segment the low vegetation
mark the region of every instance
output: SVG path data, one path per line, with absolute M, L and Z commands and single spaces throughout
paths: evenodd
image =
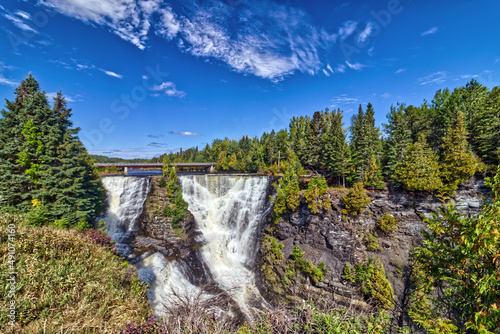
M 315 177 L 310 180 L 308 184 L 308 188 L 303 195 L 305 199 L 308 206 L 312 213 L 316 214 L 322 209 L 331 209 L 331 200 L 327 197 L 323 196 L 327 193 L 328 187 L 327 183 L 324 177 Z
M 147 287 L 139 281 L 135 267 L 130 266 L 116 255 L 109 238 L 98 231 L 80 232 L 50 226 L 42 227 L 27 226 L 24 216 L 3 213 L 0 219 L 0 279 L 4 282 L 14 282 L 15 290 L 13 298 L 2 297 L 4 301 L 15 300 L 15 327 L 10 327 L 6 312 L 0 313 L 0 329 L 26 333 L 102 333 L 120 329 L 127 323 L 133 320 L 139 322 L 146 318 L 150 312 L 149 305 L 146 295 Z M 11 262 L 9 258 L 9 242 L 15 244 L 15 255 Z M 12 275 L 13 270 L 18 274 Z
M 358 182 L 359 183 L 354 184 L 353 188 L 348 191 L 348 193 L 341 197 L 345 207 L 343 211 L 344 214 L 350 214 L 356 216 L 364 212 L 367 205 L 371 202 L 371 197 L 367 196 L 362 183 Z
M 384 232 L 388 234 L 392 233 L 397 230 L 398 226 L 398 219 L 397 219 L 387 212 L 384 212 L 384 213 L 381 218 L 377 221 L 377 227 L 383 232 Z
M 175 167 L 164 166 L 164 177 L 161 178 L 158 184 L 161 187 L 166 187 L 167 191 L 167 195 L 169 199 L 169 203 L 166 204 L 163 210 L 163 215 L 167 218 L 171 218 L 171 225 L 173 229 L 178 229 L 182 228 L 182 222 L 186 216 L 188 205 L 183 199 L 182 195 L 182 191 L 180 186 L 178 182 L 178 179 Z M 165 176 L 168 176 L 168 184 L 165 180 Z
M 352 269 L 349 263 L 346 263 L 342 278 L 360 285 L 362 291 L 368 299 L 374 300 L 375 304 L 384 309 L 392 309 L 394 306 L 394 294 L 393 289 L 385 274 L 384 268 L 379 258 L 374 259 L 370 257 L 365 263 L 359 262 Z

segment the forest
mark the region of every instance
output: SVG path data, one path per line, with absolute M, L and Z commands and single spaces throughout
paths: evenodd
M 279 164 L 293 152 L 305 169 L 329 178 L 330 183 L 344 185 L 364 182 L 366 186 L 383 187 L 383 182 L 388 181 L 407 190 L 452 192 L 459 183 L 467 179 L 476 172 L 499 163 L 500 147 L 500 87 L 488 88 L 473 79 L 464 86 L 453 89 L 439 89 L 430 102 L 425 100 L 420 106 L 408 105 L 402 102 L 392 106 L 387 114 L 387 123 L 383 124 L 381 129 L 376 126 L 373 106 L 369 102 L 364 110 L 360 104 L 358 111 L 351 117 L 349 125 L 345 124 L 343 111 L 339 109 L 314 112 L 313 116 L 292 117 L 288 128 L 261 134 L 261 138 L 244 136 L 238 140 L 225 138 L 213 140 L 212 144 L 201 150 L 196 147 L 160 156 L 151 160 L 155 162 L 216 162 L 219 171 L 232 171 L 255 172 L 269 170 L 279 172 Z

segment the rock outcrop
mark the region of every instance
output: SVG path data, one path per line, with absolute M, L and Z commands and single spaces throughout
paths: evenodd
M 396 305 L 403 299 L 408 271 L 408 261 L 412 249 L 422 241 L 422 231 L 426 226 L 422 216 L 431 217 L 433 213 L 437 213 L 442 203 L 431 194 L 413 193 L 392 189 L 382 191 L 368 191 L 368 195 L 373 199 L 364 212 L 356 218 L 343 214 L 341 197 L 345 191 L 329 190 L 328 195 L 332 201 L 332 210 L 321 210 L 319 214 L 312 214 L 303 199 L 298 208 L 292 213 L 282 218 L 277 226 L 270 222 L 263 233 L 271 235 L 283 244 L 283 265 L 290 256 L 295 245 L 299 246 L 305 253 L 305 257 L 315 265 L 324 262 L 328 271 L 321 282 L 315 282 L 300 274 L 291 285 L 277 293 L 276 282 L 272 283 L 261 272 L 260 287 L 268 297 L 283 300 L 297 300 L 291 295 L 296 294 L 304 299 L 311 298 L 329 300 L 345 306 L 352 305 L 358 307 L 367 306 L 364 296 L 355 285 L 341 278 L 346 262 L 352 266 L 369 258 L 380 258 L 393 289 Z M 478 213 L 488 191 L 481 178 L 474 178 L 461 185 L 453 199 L 459 212 L 472 216 Z M 398 220 L 398 229 L 389 235 L 376 228 L 378 221 L 386 211 Z M 257 271 L 264 264 L 266 255 L 261 251 L 257 260 Z M 281 280 L 284 275 L 284 269 L 277 268 L 276 273 Z

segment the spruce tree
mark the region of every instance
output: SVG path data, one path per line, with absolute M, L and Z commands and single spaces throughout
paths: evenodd
M 365 173 L 368 169 L 371 157 L 374 156 L 379 160 L 382 152 L 382 143 L 380 137 L 380 131 L 375 125 L 374 111 L 371 103 L 368 103 L 366 111 L 364 113 L 361 104 L 358 110 L 358 114 L 353 116 L 351 122 L 351 151 L 353 155 L 353 164 L 355 167 L 354 181 L 364 182 Z
M 331 122 L 328 133 L 326 135 L 323 150 L 323 154 L 326 166 L 334 175 L 342 178 L 342 184 L 345 188 L 345 178 L 348 172 L 349 162 L 349 148 L 346 139 L 346 131 L 343 127 L 344 125 L 343 120 L 343 113 L 339 108 L 336 112 L 332 112 Z
M 490 163 L 497 164 L 500 162 L 500 92 L 500 86 L 498 86 L 493 88 L 488 97 L 483 111 L 478 120 L 477 129 L 479 146 L 478 150 L 481 158 Z
M 40 91 L 38 83 L 31 74 L 16 88 L 16 98 L 14 102 L 7 101 L 6 106 L 7 110 L 2 110 L 3 117 L 0 121 L 0 194 L 3 206 L 14 206 L 24 212 L 35 211 L 39 216 L 43 213 L 45 221 L 63 219 L 70 225 L 81 219 L 91 221 L 104 211 L 106 194 L 92 161 L 77 136 L 79 128 L 72 128 L 71 109 L 67 109 L 65 100 L 60 92 L 54 100 L 54 108 L 50 107 L 44 91 Z
M 385 170 L 387 175 L 395 180 L 395 171 L 403 164 L 408 146 L 412 143 L 410 126 L 408 120 L 408 118 L 405 112 L 405 104 L 398 104 L 397 107 L 391 106 L 390 112 L 387 116 L 388 120 L 388 124 L 384 124 L 386 134 L 388 135 L 386 142 L 386 154 L 387 154 Z
M 463 112 L 458 112 L 452 126 L 448 128 L 445 136 L 443 139 L 441 158 L 441 176 L 444 182 L 444 192 L 452 194 L 457 189 L 459 184 L 468 179 L 475 173 L 477 164 L 472 153 L 469 149 L 469 145 L 467 139 L 468 134 L 465 127 L 464 116 Z

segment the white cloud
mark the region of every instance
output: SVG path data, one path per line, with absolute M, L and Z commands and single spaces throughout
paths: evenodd
M 392 96 L 390 93 L 385 93 L 380 96 L 384 99 L 386 99 Z
M 40 4 L 53 8 L 61 13 L 78 19 L 89 24 L 104 26 L 117 35 L 144 50 L 147 44 L 149 30 L 154 27 L 156 34 L 168 40 L 174 40 L 183 51 L 199 57 L 210 58 L 227 64 L 232 70 L 276 81 L 297 71 L 314 75 L 322 69 L 327 55 L 325 51 L 334 44 L 338 36 L 313 25 L 309 16 L 304 10 L 274 2 L 262 0 L 240 3 L 238 7 L 238 21 L 235 26 L 227 23 L 235 20 L 234 7 L 216 0 L 200 2 L 193 6 L 185 6 L 182 14 L 174 12 L 172 8 L 158 0 L 38 0 Z M 339 34 L 345 39 L 353 33 L 357 25 L 355 21 L 347 21 L 339 30 Z
M 342 73 L 344 73 L 346 69 L 346 66 L 342 64 L 338 64 L 336 68 L 336 71 Z
M 372 23 L 368 22 L 364 30 L 359 34 L 358 38 L 358 42 L 359 44 L 363 44 L 370 35 L 372 32 L 374 27 Z
M 16 86 L 17 84 L 16 82 L 10 79 L 4 77 L 2 73 L 0 73 L 0 85 Z
M 29 22 L 31 18 L 29 14 L 25 12 L 21 11 L 18 11 L 14 13 L 9 13 L 6 9 L 2 7 L 2 10 L 5 12 L 1 14 L 3 16 L 10 21 L 18 28 L 27 32 L 31 33 L 38 34 L 37 30 L 36 30 L 31 26 L 30 26 Z
M 404 68 L 400 68 L 394 72 L 397 74 L 407 71 L 406 70 L 408 69 Z
M 497 57 L 495 60 L 494 64 L 495 62 L 495 64 L 500 62 L 500 57 Z
M 334 72 L 331 66 L 329 65 L 331 64 L 327 64 L 327 68 L 331 73 L 335 73 Z
M 425 31 L 421 34 L 422 38 L 424 36 L 433 34 L 437 32 L 438 31 L 438 27 L 434 27 L 426 31 Z
M 367 67 L 368 66 L 363 64 L 357 63 L 351 63 L 347 61 L 345 61 L 345 62 L 349 68 L 356 70 L 360 70 L 365 67 Z
M 151 25 L 149 21 L 151 14 L 159 8 L 158 2 L 151 0 L 79 0 L 39 0 L 39 3 L 52 8 L 63 14 L 76 18 L 86 23 L 106 26 L 114 33 L 123 39 L 132 43 L 140 49 L 144 49 L 149 29 Z
M 344 22 L 342 27 L 339 28 L 338 34 L 340 38 L 341 41 L 343 41 L 349 37 L 355 30 L 357 28 L 358 22 L 349 20 L 349 21 Z
M 163 82 L 162 84 L 153 86 L 152 90 L 155 91 L 159 91 L 164 93 L 165 95 L 173 97 L 177 97 L 182 98 L 186 96 L 186 94 L 184 91 L 180 91 L 176 89 L 176 87 L 175 83 L 171 82 Z
M 330 73 L 326 70 L 324 69 L 322 70 L 324 74 L 328 77 L 330 77 Z
M 372 45 L 372 47 L 368 49 L 367 54 L 371 57 L 373 56 L 374 52 L 374 48 Z
M 330 101 L 332 102 L 332 107 L 338 107 L 344 105 L 348 105 L 358 103 L 359 99 L 350 97 L 346 94 L 341 94 L 341 95 L 333 97 Z
M 141 78 L 144 80 L 147 80 L 148 78 L 148 76 L 144 75 L 143 74 Z
M 417 79 L 420 85 L 434 84 L 440 84 L 444 83 L 447 79 L 447 73 L 443 71 L 439 71 L 430 74 L 427 76 Z
M 168 133 L 173 135 L 188 136 L 201 136 L 200 134 L 191 132 L 181 132 L 169 131 Z
M 124 76 L 120 74 L 118 74 L 114 72 L 102 69 L 99 69 L 107 75 L 113 77 L 121 79 L 123 79 Z
M 19 16 L 25 20 L 30 20 L 32 19 L 30 14 L 26 12 L 19 10 L 18 10 L 14 13 L 18 16 Z
M 461 79 L 469 79 L 476 78 L 480 75 L 463 74 L 465 75 L 461 75 L 459 76 L 460 78 Z

